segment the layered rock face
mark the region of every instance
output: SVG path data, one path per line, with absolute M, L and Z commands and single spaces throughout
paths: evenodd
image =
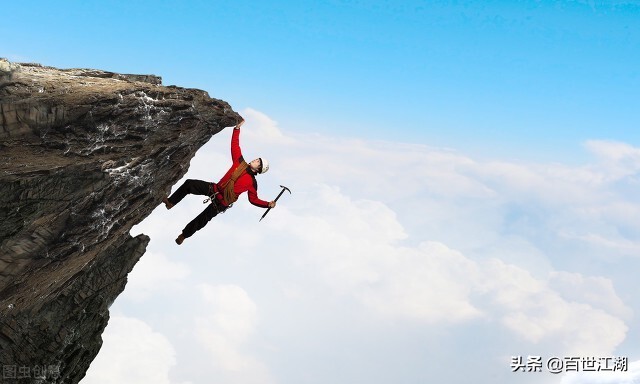
M 129 235 L 130 228 L 148 216 L 174 184 L 186 173 L 190 160 L 199 148 L 224 127 L 235 125 L 240 118 L 225 101 L 210 98 L 204 91 L 162 85 L 158 76 L 126 75 L 97 70 L 75 69 L 63 70 L 32 64 L 16 64 L 0 59 L 0 364 L 2 368 L 1 383 L 24 382 L 25 377 L 44 383 L 78 383 L 101 347 L 101 335 L 109 319 L 108 308 L 125 287 L 127 275 L 144 252 L 150 238 L 143 235 L 134 238 Z

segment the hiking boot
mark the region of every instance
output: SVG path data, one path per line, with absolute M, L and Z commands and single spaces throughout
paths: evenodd
M 185 239 L 184 235 L 182 234 L 181 233 L 175 241 L 178 245 L 181 245 Z
M 162 201 L 165 205 L 168 210 L 172 208 L 174 205 L 167 199 L 169 198 L 165 196 Z

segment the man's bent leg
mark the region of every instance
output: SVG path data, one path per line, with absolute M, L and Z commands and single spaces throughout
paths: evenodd
M 188 179 L 167 199 L 171 206 L 178 204 L 187 194 L 206 195 L 208 196 L 210 193 L 211 183 L 204 181 L 192 179 Z
M 214 217 L 219 213 L 215 205 L 216 204 L 209 204 L 207 208 L 202 212 L 194 219 L 183 229 L 182 234 L 185 238 L 191 237 L 194 233 L 202 228 Z

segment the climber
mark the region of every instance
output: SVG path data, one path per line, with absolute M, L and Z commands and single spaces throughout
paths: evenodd
M 266 173 L 270 166 L 265 158 L 258 158 L 248 163 L 243 158 L 239 144 L 240 128 L 244 122 L 243 118 L 234 128 L 231 141 L 231 155 L 233 164 L 224 176 L 216 183 L 190 179 L 186 181 L 169 197 L 164 197 L 163 202 L 168 210 L 177 204 L 188 194 L 204 195 L 209 196 L 210 202 L 206 209 L 187 225 L 175 241 L 179 246 L 186 239 L 205 226 L 215 216 L 226 211 L 237 200 L 239 195 L 246 191 L 251 204 L 263 208 L 273 208 L 277 205 L 275 201 L 268 202 L 260 199 L 257 194 L 257 188 L 256 175 Z

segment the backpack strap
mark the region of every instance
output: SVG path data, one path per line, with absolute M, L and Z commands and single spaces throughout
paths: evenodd
M 234 171 L 231 176 L 223 185 L 219 185 L 219 188 L 222 189 L 224 200 L 228 205 L 230 205 L 237 201 L 238 197 L 234 190 L 235 184 L 238 178 L 246 172 L 248 164 L 244 161 L 240 162 Z

